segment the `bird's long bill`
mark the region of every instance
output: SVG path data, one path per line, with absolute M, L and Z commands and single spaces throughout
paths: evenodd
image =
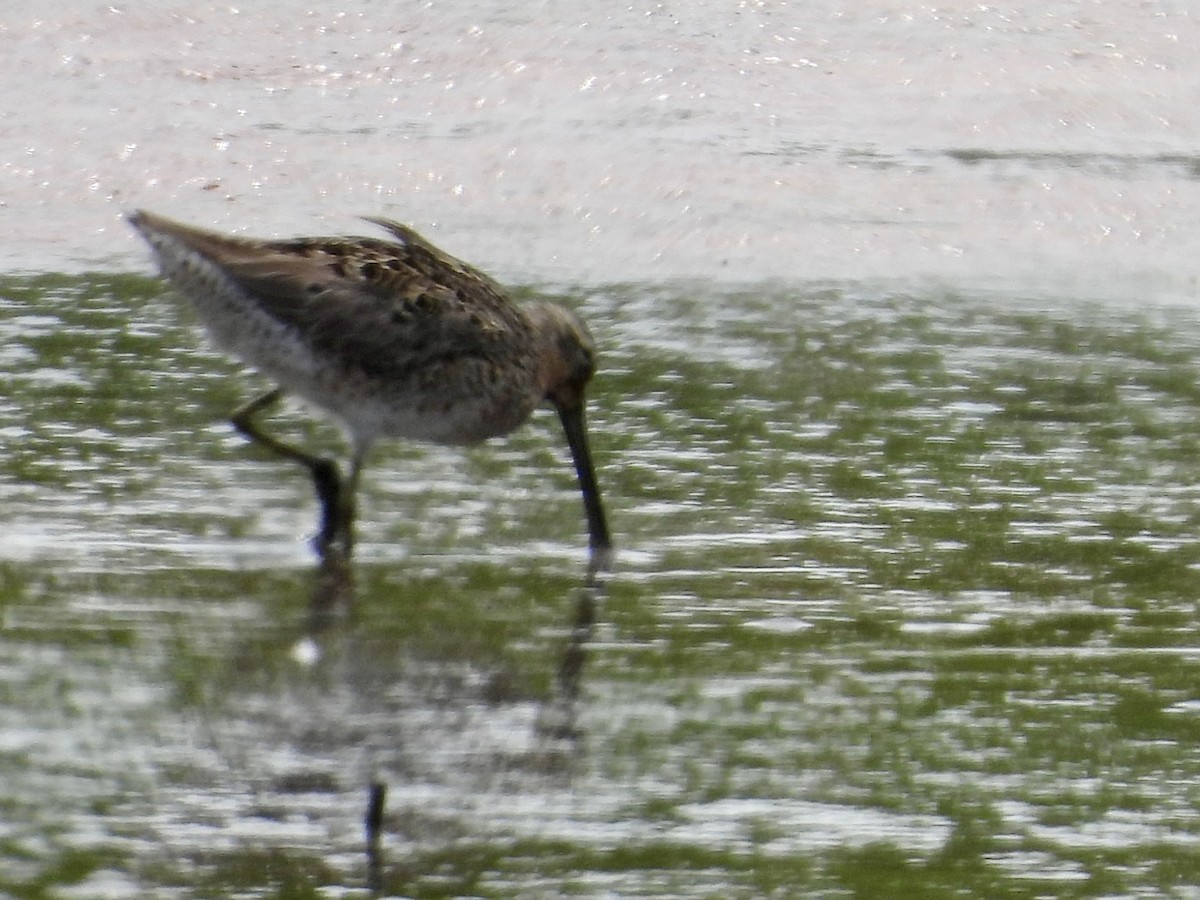
M 589 533 L 589 544 L 592 557 L 590 567 L 591 573 L 608 568 L 611 561 L 612 544 L 589 449 L 587 437 L 584 406 L 581 397 L 579 402 L 558 407 L 558 411 L 572 456 L 582 494 Z

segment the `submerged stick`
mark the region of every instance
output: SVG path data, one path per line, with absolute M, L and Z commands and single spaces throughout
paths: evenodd
M 382 824 L 386 800 L 386 785 L 376 780 L 369 785 L 367 808 L 364 820 L 366 836 L 366 849 L 368 869 L 368 887 L 374 893 L 378 893 L 382 888 L 382 869 L 381 840 Z

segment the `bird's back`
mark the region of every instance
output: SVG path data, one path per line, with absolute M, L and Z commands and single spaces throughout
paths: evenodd
M 536 343 L 528 318 L 490 277 L 441 251 L 404 226 L 375 218 L 396 240 L 344 237 L 254 241 L 196 229 L 141 211 L 130 218 L 151 246 L 166 277 L 190 300 L 218 345 L 293 391 L 341 418 L 361 438 L 388 435 L 447 443 L 470 443 L 515 429 L 538 402 Z

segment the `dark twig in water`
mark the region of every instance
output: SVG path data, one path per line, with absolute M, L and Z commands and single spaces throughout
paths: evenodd
M 381 843 L 382 822 L 386 803 L 386 785 L 376 780 L 369 786 L 367 809 L 364 821 L 366 836 L 366 848 L 368 868 L 368 887 L 374 893 L 379 893 L 382 889 L 382 866 Z

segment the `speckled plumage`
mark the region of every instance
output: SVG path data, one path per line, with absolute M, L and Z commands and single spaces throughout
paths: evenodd
M 608 552 L 609 538 L 591 468 L 583 423 L 584 389 L 595 369 L 594 344 L 585 327 L 571 312 L 552 304 L 515 305 L 495 280 L 443 252 L 410 229 L 390 220 L 371 218 L 395 240 L 363 237 L 303 238 L 261 241 L 216 234 L 139 210 L 129 219 L 150 245 L 165 277 L 190 300 L 218 346 L 266 374 L 283 388 L 323 408 L 343 422 L 356 448 L 351 486 L 368 448 L 380 437 L 398 437 L 449 444 L 470 444 L 513 431 L 545 400 L 558 410 L 570 443 L 585 500 L 593 550 Z M 246 434 L 308 465 L 313 459 L 243 426 Z

